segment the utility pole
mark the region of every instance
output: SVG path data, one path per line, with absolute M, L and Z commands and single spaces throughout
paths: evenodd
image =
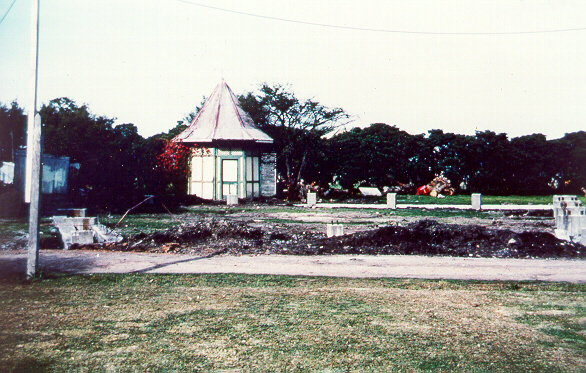
M 26 278 L 30 280 L 37 274 L 39 257 L 39 229 L 41 182 L 41 132 L 42 128 L 40 115 L 36 112 L 37 104 L 38 58 L 39 18 L 39 6 L 40 0 L 32 0 L 31 44 L 32 48 L 31 55 L 31 94 L 27 125 L 27 150 L 24 201 L 30 203 L 29 222 L 28 257 Z
M 39 245 L 40 209 L 41 205 L 40 201 L 41 193 L 41 156 L 42 152 L 41 145 L 41 116 L 37 113 L 35 117 L 33 129 L 29 127 L 29 131 L 33 133 L 32 137 L 33 143 L 31 148 L 27 148 L 27 159 L 31 157 L 31 179 L 29 217 L 28 259 L 27 262 L 27 272 L 26 277 L 30 280 L 37 274 L 39 257 Z

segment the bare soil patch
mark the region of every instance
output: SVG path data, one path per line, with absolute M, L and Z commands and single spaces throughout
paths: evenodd
M 445 223 L 427 219 L 411 221 L 404 226 L 396 224 L 379 227 L 368 226 L 343 236 L 327 238 L 323 232 L 308 228 L 310 224 L 290 223 L 284 224 L 248 223 L 226 219 L 204 219 L 195 222 L 149 233 L 138 233 L 119 243 L 98 245 L 74 245 L 70 249 L 150 252 L 157 253 L 186 253 L 200 255 L 288 254 L 295 255 L 352 254 L 383 255 L 401 254 L 470 257 L 525 258 L 586 258 L 586 246 L 560 240 L 548 231 L 549 223 L 539 229 L 539 223 L 528 229 L 498 225 Z

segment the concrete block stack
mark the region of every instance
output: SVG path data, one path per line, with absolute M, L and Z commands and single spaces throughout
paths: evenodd
M 74 217 L 62 216 L 53 216 L 53 223 L 57 228 L 60 233 L 64 249 L 68 249 L 71 245 L 76 243 L 81 244 L 90 244 L 96 242 L 100 243 L 109 242 L 118 242 L 123 238 L 116 234 L 103 225 L 99 223 L 97 217 L 85 217 L 85 209 L 75 209 L 69 213 Z
M 569 241 L 586 243 L 586 213 L 586 207 L 578 200 L 576 196 L 566 195 L 554 195 L 553 200 L 553 209 L 556 227 L 555 230 L 555 234 L 557 238 Z

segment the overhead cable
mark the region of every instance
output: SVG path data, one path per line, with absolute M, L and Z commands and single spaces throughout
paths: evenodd
M 433 35 L 507 35 L 530 34 L 536 34 L 553 33 L 579 31 L 586 31 L 586 27 L 576 28 L 560 29 L 525 31 L 497 32 L 437 32 L 417 31 L 395 30 L 356 27 L 328 24 L 296 20 L 269 16 L 244 12 L 223 8 L 202 4 L 187 0 L 175 0 L 175 1 L 197 6 L 235 14 L 272 20 L 306 25 L 323 27 L 341 29 L 360 31 L 378 32 L 385 33 L 408 34 Z
M 1 20 L 0 18 L 0 26 L 10 11 L 14 4 L 15 4 L 16 0 L 14 0 L 2 18 Z

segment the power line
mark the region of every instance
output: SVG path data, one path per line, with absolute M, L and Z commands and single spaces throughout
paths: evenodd
M 231 13 L 253 17 L 272 20 L 306 25 L 340 29 L 360 31 L 364 31 L 388 33 L 405 34 L 434 35 L 508 35 L 531 34 L 557 33 L 562 32 L 585 31 L 586 27 L 579 28 L 546 30 L 526 31 L 504 32 L 436 32 L 414 31 L 380 29 L 356 27 L 318 23 L 268 16 L 244 12 L 197 3 L 187 0 L 175 0 L 175 1 L 210 9 Z
M 14 0 L 4 15 L 0 21 L 0 26 L 10 11 L 14 4 L 15 4 L 16 0 Z

